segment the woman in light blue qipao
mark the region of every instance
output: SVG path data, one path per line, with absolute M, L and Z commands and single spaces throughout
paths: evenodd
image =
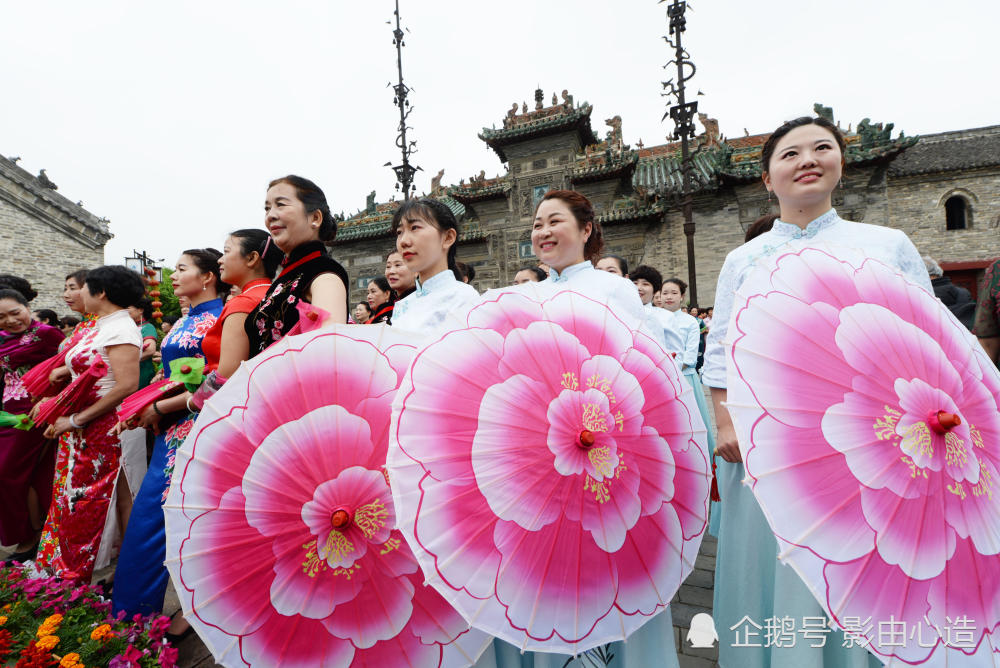
M 777 562 L 778 544 L 750 488 L 742 483 L 745 472 L 730 416 L 723 406 L 726 399 L 726 359 L 723 345 L 733 310 L 734 295 L 754 267 L 780 254 L 818 243 L 850 246 L 894 268 L 914 282 L 930 290 L 930 281 L 918 252 L 902 231 L 842 220 L 831 206 L 832 195 L 843 170 L 845 143 L 840 131 L 826 118 L 802 117 L 781 125 L 765 143 L 762 154 L 764 185 L 778 197 L 781 215 L 771 229 L 729 253 L 721 271 L 716 292 L 715 313 L 706 348 L 703 382 L 711 388 L 718 430 L 716 453 L 721 457 L 717 474 L 721 499 L 721 519 L 715 577 L 713 615 L 720 640 L 719 665 L 723 668 L 860 668 L 883 665 L 881 661 L 862 647 L 856 646 L 839 631 L 816 630 L 817 620 L 821 626 L 826 613 L 791 567 Z M 790 619 L 795 626 L 794 643 L 764 643 L 768 620 Z M 812 624 L 812 638 L 803 636 L 803 627 Z
M 410 271 L 415 277 L 415 290 L 395 304 L 392 319 L 392 326 L 426 335 L 439 334 L 463 325 L 460 319 L 479 299 L 479 294 L 472 286 L 457 280 L 454 273 L 458 233 L 458 224 L 454 215 L 446 205 L 432 198 L 406 200 L 394 214 L 392 229 L 397 234 L 396 247 Z
M 535 298 L 546 298 L 564 291 L 573 291 L 607 305 L 622 321 L 635 330 L 643 329 L 663 345 L 662 331 L 658 333 L 650 314 L 646 312 L 633 283 L 622 276 L 594 268 L 604 246 L 602 230 L 594 215 L 593 207 L 587 198 L 575 191 L 549 191 L 537 206 L 532 233 L 532 244 L 535 255 L 550 268 L 548 279 L 492 290 L 483 294 L 484 301 L 506 292 L 523 292 Z M 476 668 L 546 668 L 581 667 L 644 668 L 648 666 L 675 668 L 679 667 L 671 613 L 668 607 L 648 621 L 625 641 L 616 642 L 593 649 L 573 659 L 570 655 L 539 652 L 522 652 L 512 645 L 496 638 L 476 664 Z

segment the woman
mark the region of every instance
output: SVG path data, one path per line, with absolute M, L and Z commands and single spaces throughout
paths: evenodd
M 980 289 L 973 331 L 990 358 L 997 364 L 1000 359 L 1000 260 L 996 260 L 988 267 L 985 273 L 982 289 Z
M 356 304 L 352 314 L 352 318 L 355 324 L 363 324 L 367 322 L 369 318 L 371 318 L 373 314 L 370 307 L 366 301 L 361 301 Z
M 394 214 L 392 229 L 396 234 L 396 246 L 408 268 L 415 277 L 415 291 L 395 304 L 393 325 L 419 333 L 430 334 L 441 329 L 453 314 L 467 310 L 479 299 L 479 294 L 472 286 L 457 280 L 455 274 L 458 221 L 446 205 L 432 198 L 406 200 Z
M 59 328 L 59 318 L 55 311 L 48 309 L 40 309 L 33 312 L 33 316 L 35 320 L 51 327 Z
M 410 295 L 415 289 L 415 277 L 413 273 L 406 264 L 400 252 L 394 249 L 386 258 L 385 277 L 392 291 L 392 301 L 396 302 Z
M 514 285 L 521 285 L 527 283 L 544 281 L 548 275 L 537 266 L 527 266 L 516 272 L 514 279 Z
M 131 520 L 123 541 L 115 576 L 113 610 L 145 615 L 161 610 L 168 577 L 163 562 L 165 554 L 164 516 L 162 510 L 173 470 L 174 453 L 191 428 L 196 417 L 186 408 L 191 395 L 185 392 L 152 402 L 139 416 L 138 425 L 156 433 L 150 465 L 134 502 Z M 182 253 L 171 276 L 174 295 L 188 298 L 191 306 L 188 315 L 180 319 L 162 341 L 161 350 L 165 374 L 169 375 L 170 363 L 181 358 L 204 358 L 203 339 L 216 324 L 223 310 L 223 301 L 220 296 L 228 293 L 229 287 L 220 277 L 219 260 L 222 254 L 214 249 L 190 249 Z
M 366 300 L 373 314 L 364 324 L 376 324 L 384 322 L 390 325 L 394 306 L 394 302 L 390 285 L 387 279 L 383 277 L 377 277 L 368 282 Z
M 557 190 L 546 193 L 536 209 L 531 238 L 534 253 L 549 269 L 549 277 L 540 283 L 488 291 L 483 297 L 484 301 L 501 292 L 525 291 L 533 295 L 548 296 L 563 291 L 573 291 L 604 303 L 632 329 L 642 329 L 662 340 L 653 328 L 651 317 L 647 314 L 632 282 L 612 272 L 598 270 L 594 264 L 600 259 L 604 244 L 602 228 L 596 220 L 592 205 L 586 197 L 575 191 Z M 650 620 L 624 642 L 615 642 L 606 648 L 614 657 L 609 665 L 615 667 L 625 666 L 638 668 L 652 665 L 677 668 L 678 664 L 672 620 L 669 607 Z M 570 656 L 546 653 L 522 653 L 512 645 L 496 640 L 476 665 L 487 668 L 495 664 L 501 668 L 560 668 L 569 664 Z M 602 665 L 600 660 L 593 651 L 580 661 L 580 665 Z
M 127 307 L 133 320 L 140 329 L 140 333 L 142 337 L 142 347 L 140 355 L 140 372 L 139 389 L 145 387 L 149 384 L 156 372 L 155 366 L 152 359 L 157 351 L 157 339 L 155 326 L 149 322 L 152 317 L 152 305 L 149 297 L 143 296 L 137 304 Z
M 832 207 L 832 194 L 843 172 L 845 143 L 840 131 L 826 118 L 803 117 L 785 123 L 774 132 L 762 148 L 763 180 L 766 189 L 777 196 L 781 212 L 772 229 L 730 252 L 720 273 L 714 306 L 718 311 L 708 338 L 703 381 L 710 386 L 718 429 L 716 453 L 722 458 L 717 471 L 721 503 L 721 519 L 715 577 L 713 616 L 718 630 L 733 628 L 745 615 L 752 619 L 825 617 L 825 612 L 793 570 L 777 561 L 778 545 L 750 488 L 742 484 L 745 472 L 731 418 L 723 407 L 726 400 L 726 362 L 724 346 L 735 294 L 756 263 L 817 242 L 865 249 L 866 254 L 894 268 L 913 281 L 931 290 L 929 279 L 920 256 L 904 233 L 890 228 L 844 221 Z M 720 667 L 774 668 L 882 665 L 862 647 L 844 648 L 844 635 L 836 630 L 828 635 L 822 650 L 802 643 L 794 647 L 736 647 L 721 642 L 719 661 Z
M 0 545 L 16 545 L 10 559 L 21 561 L 34 558 L 41 530 L 51 499 L 55 451 L 44 437 L 44 429 L 39 427 L 28 430 L 7 426 L 0 428 Z M 32 320 L 27 299 L 16 290 L 0 289 L 0 397 L 0 410 L 13 415 L 28 413 L 31 408 L 30 396 L 21 381 L 21 376 L 31 367 L 55 354 L 64 337 L 60 329 Z
M 346 323 L 348 314 L 347 273 L 343 267 L 327 255 L 324 242 L 333 241 L 337 228 L 323 192 L 315 183 L 299 176 L 290 175 L 270 182 L 265 203 L 265 223 L 274 244 L 285 254 L 284 267 L 271 285 L 265 297 L 247 317 L 245 327 L 249 342 L 249 356 L 253 357 L 286 335 L 299 321 L 298 301 L 303 300 L 325 314 L 324 322 Z
M 62 395 L 79 390 L 87 408 L 69 415 L 55 418 L 44 434 L 48 438 L 59 438 L 52 507 L 44 528 L 36 564 L 66 579 L 89 582 L 93 571 L 109 563 L 115 530 L 117 486 L 120 465 L 120 446 L 118 436 L 111 433 L 116 423 L 115 407 L 138 387 L 140 334 L 126 309 L 144 294 L 144 287 L 138 275 L 122 266 L 103 266 L 88 272 L 79 293 L 85 311 L 95 316 L 93 323 L 65 355 L 72 379 L 88 373 L 97 381 L 68 387 Z
M 622 257 L 617 255 L 609 254 L 601 258 L 596 265 L 597 269 L 609 272 L 625 278 L 629 278 L 628 266 L 627 261 Z

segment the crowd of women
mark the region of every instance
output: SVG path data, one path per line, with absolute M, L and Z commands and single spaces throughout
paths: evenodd
M 282 338 L 300 330 L 304 313 L 325 323 L 382 323 L 424 335 L 444 332 L 483 297 L 467 282 L 474 270 L 457 262 L 459 225 L 452 211 L 434 198 L 407 199 L 396 211 L 392 224 L 396 244 L 386 258 L 385 275 L 368 283 L 366 301 L 350 306 L 347 271 L 326 252 L 337 228 L 322 190 L 306 178 L 287 176 L 267 184 L 263 229 L 240 229 L 221 239 L 204 239 L 224 249 L 196 248 L 182 252 L 171 278 L 175 295 L 187 300 L 188 312 L 172 326 L 156 351 L 155 334 L 143 324 L 143 284 L 137 274 L 116 265 L 69 273 L 65 282 L 65 304 L 83 317 L 67 336 L 57 327 L 33 320 L 24 283 L 0 277 L 0 352 L 4 414 L 30 416 L 39 426 L 22 423 L 0 428 L 0 544 L 15 546 L 15 560 L 34 560 L 39 570 L 86 582 L 118 552 L 114 579 L 105 583 L 117 612 L 146 613 L 162 610 L 166 581 L 163 503 L 173 474 L 174 453 L 190 432 L 199 410 L 240 366 Z M 686 283 L 645 265 L 629 268 L 622 258 L 604 254 L 603 232 L 586 197 L 576 191 L 550 190 L 538 204 L 530 232 L 533 249 L 541 264 L 517 271 L 512 291 L 534 282 L 551 293 L 572 289 L 605 304 L 634 329 L 647 329 L 670 352 L 698 398 L 707 425 L 710 421 L 702 381 L 709 387 L 718 431 L 708 445 L 718 457 L 721 504 L 712 509 L 712 529 L 719 537 L 713 614 L 719 629 L 730 629 L 741 617 L 824 617 L 823 610 L 791 569 L 778 563 L 776 542 L 744 478 L 739 448 L 726 409 L 726 362 L 722 347 L 735 294 L 756 258 L 807 239 L 852 241 L 922 286 L 931 287 L 917 251 L 903 233 L 840 219 L 830 202 L 844 165 L 845 142 L 839 130 L 823 118 L 800 118 L 780 126 L 763 147 L 764 184 L 779 200 L 781 214 L 756 225 L 744 246 L 732 250 L 721 272 L 714 307 L 703 313 L 685 304 Z M 720 646 L 721 666 L 858 666 L 881 663 L 861 648 L 839 641 L 835 634 L 822 649 Z M 610 651 L 612 665 L 678 665 L 669 608 Z M 119 410 L 151 383 L 166 383 L 153 375 L 154 355 L 167 377 L 186 360 L 204 360 L 203 381 L 195 392 L 177 382 L 125 418 Z M 563 666 L 567 656 L 523 653 L 497 640 L 480 660 L 482 666 Z M 191 629 L 179 614 L 169 628 L 176 639 Z M 144 432 L 156 434 L 147 466 Z M 994 307 L 992 324 L 978 325 L 991 336 L 998 336 Z

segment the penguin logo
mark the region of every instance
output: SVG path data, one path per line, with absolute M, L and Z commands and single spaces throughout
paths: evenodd
M 717 634 L 712 616 L 706 613 L 698 613 L 692 618 L 690 628 L 686 638 L 692 648 L 712 648 L 719 638 Z

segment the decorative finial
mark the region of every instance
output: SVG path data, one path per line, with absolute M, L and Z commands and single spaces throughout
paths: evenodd
M 543 109 L 544 104 L 543 103 L 544 97 L 544 93 L 541 88 L 537 88 L 535 92 L 535 109 L 539 110 Z

